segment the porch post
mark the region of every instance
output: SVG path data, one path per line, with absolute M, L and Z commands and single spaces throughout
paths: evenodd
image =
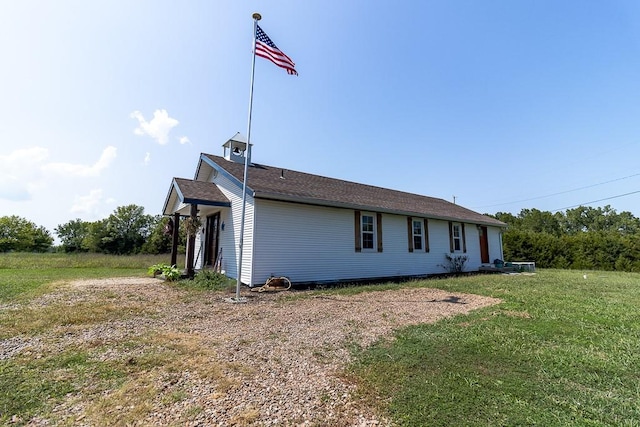
M 172 242 L 171 261 L 170 265 L 175 266 L 177 263 L 177 257 L 179 238 L 180 215 L 177 211 L 174 215 L 174 226 L 172 232 Z

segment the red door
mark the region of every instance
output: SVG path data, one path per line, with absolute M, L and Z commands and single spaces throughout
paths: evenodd
M 218 254 L 219 240 L 218 242 L 220 213 L 219 212 L 211 216 L 208 216 L 206 222 L 206 229 L 205 252 L 204 256 L 205 258 L 205 266 L 212 267 L 216 264 Z
M 489 263 L 489 250 L 488 246 L 487 227 L 481 226 L 479 229 L 480 248 L 481 260 L 482 263 Z

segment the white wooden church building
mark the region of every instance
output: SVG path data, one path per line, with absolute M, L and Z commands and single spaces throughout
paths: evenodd
M 254 163 L 249 160 L 246 196 L 241 282 L 250 286 L 262 286 L 270 276 L 286 276 L 295 284 L 427 276 L 446 272 L 447 256 L 466 256 L 465 271 L 475 271 L 497 259 L 503 259 L 502 244 L 502 230 L 507 224 L 445 200 Z M 237 280 L 239 238 L 242 216 L 242 195 L 245 154 L 249 153 L 245 138 L 237 134 L 223 145 L 223 157 L 201 153 L 193 179 L 173 178 L 162 212 L 176 219 L 197 217 L 198 230 L 187 244 L 187 269 L 218 268 Z

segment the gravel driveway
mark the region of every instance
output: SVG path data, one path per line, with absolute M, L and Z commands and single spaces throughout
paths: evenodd
M 241 305 L 223 301 L 228 294 L 211 292 L 195 293 L 184 291 L 152 278 L 118 278 L 74 282 L 29 303 L 34 308 L 58 303 L 73 304 L 85 303 L 108 297 L 112 303 L 125 307 L 143 307 L 137 314 L 115 320 L 50 331 L 41 336 L 23 338 L 17 337 L 0 341 L 0 359 L 22 354 L 37 356 L 43 352 L 53 352 L 76 346 L 103 349 L 94 356 L 102 360 L 132 360 L 143 355 L 145 348 L 128 348 L 117 344 L 137 337 L 161 333 L 168 340 L 192 345 L 192 353 L 199 353 L 199 364 L 219 367 L 222 376 L 215 379 L 197 374 L 197 369 L 184 368 L 170 377 L 160 375 L 153 378 L 159 396 L 150 402 L 151 407 L 137 425 L 241 425 L 364 426 L 389 425 L 387 421 L 352 397 L 354 388 L 342 371 L 350 359 L 349 347 L 365 346 L 403 326 L 430 322 L 497 303 L 493 298 L 425 288 L 407 288 L 402 290 L 367 292 L 352 296 L 308 294 L 304 291 L 271 293 L 242 292 L 248 301 Z M 91 402 L 75 394 L 54 410 L 57 419 L 92 426 L 91 416 L 85 413 Z M 181 390 L 180 398 L 170 402 L 165 398 L 177 389 Z M 30 425 L 47 425 L 51 420 L 33 419 Z

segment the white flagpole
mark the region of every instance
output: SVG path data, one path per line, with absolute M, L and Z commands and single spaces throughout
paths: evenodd
M 255 56 L 257 23 L 261 18 L 260 13 L 254 13 L 252 16 L 254 20 L 253 31 L 252 64 L 249 107 L 247 131 L 247 144 L 245 148 L 245 152 L 242 195 L 241 221 L 239 241 L 238 263 L 237 272 L 236 295 L 235 299 L 237 303 L 242 301 L 240 294 L 242 266 L 245 221 L 246 203 L 246 192 L 248 172 L 248 165 L 251 154 L 251 123 L 252 111 L 255 65 Z

